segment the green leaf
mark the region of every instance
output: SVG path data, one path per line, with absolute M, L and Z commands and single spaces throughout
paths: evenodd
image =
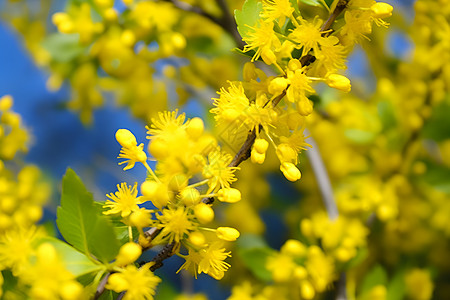
M 99 207 L 94 204 L 92 194 L 88 192 L 79 178 L 72 169 L 68 169 L 63 179 L 62 190 L 61 205 L 57 211 L 57 218 L 56 223 L 62 235 L 67 242 L 88 256 L 93 255 L 102 262 L 107 263 L 115 258 L 119 249 L 119 243 L 115 235 L 113 226 L 110 223 L 101 213 Z
M 313 6 L 318 6 L 322 4 L 319 1 L 315 0 L 298 0 L 301 2 L 308 5 Z
M 405 299 L 405 283 L 404 279 L 405 271 L 401 270 L 397 272 L 389 283 L 387 287 L 387 291 L 386 300 L 398 300 Z
M 272 275 L 270 271 L 266 269 L 266 262 L 268 257 L 276 253 L 274 250 L 269 247 L 265 247 L 261 248 L 249 248 L 239 249 L 237 253 L 238 253 L 243 262 L 250 270 L 255 276 L 261 280 L 268 282 L 268 281 L 272 280 Z
M 87 49 L 79 44 L 79 34 L 68 34 L 56 33 L 51 35 L 50 35 L 43 40 L 42 45 L 50 54 L 53 59 L 59 62 L 68 62 L 72 60 L 83 53 Z
M 56 238 L 52 237 L 45 237 L 38 240 L 34 246 L 36 248 L 40 245 L 44 243 L 50 243 L 56 250 L 60 258 L 62 259 L 67 270 L 77 277 L 94 272 L 96 272 L 102 269 L 102 265 L 95 263 L 85 255 L 77 250 L 66 243 Z
M 243 5 L 241 10 L 235 10 L 235 19 L 237 24 L 237 28 L 242 38 L 248 37 L 249 31 L 251 30 L 249 26 L 253 27 L 257 24 L 259 19 L 259 15 L 262 10 L 262 2 L 255 0 L 246 0 Z
M 271 272 L 266 269 L 266 261 L 268 257 L 276 253 L 273 249 L 269 247 L 265 241 L 261 236 L 252 234 L 243 234 L 237 241 L 237 251 L 238 255 L 244 263 L 256 277 L 264 281 L 268 281 L 272 280 L 272 276 Z
M 386 285 L 387 281 L 387 274 L 385 270 L 381 265 L 377 264 L 366 274 L 362 283 L 361 290 L 362 293 L 366 293 L 368 292 L 374 287 L 378 285 Z

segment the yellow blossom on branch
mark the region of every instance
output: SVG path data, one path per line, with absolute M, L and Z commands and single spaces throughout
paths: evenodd
M 145 264 L 139 269 L 133 265 L 129 265 L 124 268 L 118 273 L 114 273 L 109 276 L 106 288 L 114 291 L 118 293 L 127 291 L 122 299 L 129 300 L 139 299 L 152 300 L 155 293 L 156 287 L 161 280 L 161 279 L 153 274 L 150 270 L 150 264 Z
M 138 204 L 142 204 L 144 202 L 142 197 L 137 197 L 137 183 L 135 183 L 133 187 L 129 186 L 125 183 L 121 183 L 120 185 L 117 185 L 117 192 L 106 195 L 107 197 L 111 199 L 106 201 L 103 207 L 109 209 L 103 212 L 105 214 L 119 214 L 123 217 L 127 217 L 134 211 L 140 210 Z

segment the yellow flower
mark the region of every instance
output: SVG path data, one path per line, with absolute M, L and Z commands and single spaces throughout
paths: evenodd
M 0 268 L 3 269 L 7 268 L 12 269 L 13 274 L 16 276 L 22 273 L 26 268 L 29 262 L 29 257 L 33 254 L 33 250 L 31 244 L 35 240 L 37 231 L 35 226 L 27 229 L 23 228 L 18 228 L 14 230 L 9 231 L 3 234 L 0 239 Z
M 330 284 L 334 281 L 336 277 L 333 260 L 332 258 L 325 255 L 321 249 L 317 246 L 311 246 L 308 251 L 307 259 L 305 263 L 305 266 L 310 276 L 312 284 L 313 284 L 317 292 L 323 292 L 329 284 Z
M 232 252 L 225 252 L 226 248 L 221 248 L 222 244 L 219 242 L 213 242 L 211 246 L 205 249 L 200 250 L 202 257 L 201 261 L 199 263 L 198 270 L 199 274 L 203 272 L 218 280 L 223 279 L 224 273 L 231 265 L 223 261 L 227 258 L 231 256 L 230 253 Z
M 346 69 L 345 60 L 345 47 L 341 44 L 339 44 L 339 39 L 335 36 L 331 36 L 322 39 L 320 43 L 320 52 L 315 53 L 317 60 L 314 65 L 316 69 L 325 68 L 329 72 L 333 72 L 338 69 Z
M 294 71 L 288 71 L 287 74 L 290 84 L 286 91 L 286 95 L 288 100 L 293 103 L 309 103 L 309 100 L 306 95 L 311 94 L 315 92 L 311 85 L 311 79 L 305 74 L 303 69 L 297 69 Z M 308 115 L 301 112 L 299 112 L 303 115 Z M 312 112 L 312 105 L 311 110 L 308 114 Z
M 209 247 L 202 249 L 198 252 L 194 250 L 189 249 L 189 253 L 184 264 L 180 268 L 177 272 L 178 272 L 182 269 L 188 270 L 192 265 L 195 277 L 199 274 L 204 273 L 209 275 L 217 280 L 219 280 L 223 278 L 225 272 L 231 265 L 224 261 L 226 258 L 231 256 L 230 253 L 232 252 L 225 252 L 226 248 L 222 248 L 222 242 L 213 242 Z
M 322 39 L 323 39 L 321 30 L 320 29 L 322 23 L 322 19 L 316 18 L 311 22 L 306 21 L 308 20 L 300 19 L 300 23 L 298 27 L 297 27 L 289 34 L 289 38 L 298 43 L 295 47 L 299 49 L 303 48 L 302 52 L 302 56 L 307 54 L 312 48 L 315 54 L 319 53 L 320 51 L 319 45 Z
M 60 299 L 67 300 L 82 299 L 83 289 L 81 283 L 77 282 L 75 276 L 66 269 L 64 263 L 60 258 L 54 246 L 49 243 L 43 243 L 37 248 L 36 255 L 36 259 L 34 263 L 26 269 L 21 277 L 24 283 L 32 285 L 29 293 L 32 299 Z
M 103 208 L 109 208 L 109 210 L 102 212 L 107 215 L 112 214 L 116 214 L 120 213 L 122 217 L 127 217 L 134 211 L 138 211 L 139 209 L 138 203 L 139 204 L 143 203 L 142 198 L 137 196 L 137 183 L 135 183 L 133 187 L 129 186 L 125 183 L 121 183 L 121 186 L 117 185 L 118 192 L 107 194 L 106 196 L 112 200 L 107 200 Z
M 136 162 L 146 163 L 147 159 L 147 155 L 143 150 L 144 144 L 137 145 L 136 139 L 132 133 L 126 129 L 119 129 L 116 133 L 116 140 L 121 144 L 122 148 L 118 157 L 118 158 L 122 158 L 127 159 L 119 163 L 119 165 L 126 163 L 128 164 L 123 168 L 126 170 L 133 168 Z
M 147 264 L 138 269 L 133 265 L 129 265 L 120 271 L 122 272 L 111 274 L 105 287 L 118 293 L 126 291 L 125 295 L 123 298 L 124 300 L 141 299 L 152 300 L 155 293 L 156 287 L 161 280 L 161 279 L 153 274 L 149 269 L 150 265 Z
M 239 167 L 229 167 L 230 162 L 231 164 L 232 159 L 231 155 L 221 152 L 219 148 L 215 148 L 217 149 L 208 154 L 207 160 L 204 165 L 202 174 L 205 178 L 209 179 L 208 186 L 209 184 L 209 192 L 212 191 L 218 187 L 222 188 L 226 188 L 230 187 L 230 184 L 236 181 L 234 173 Z
M 223 86 L 218 93 L 220 97 L 218 98 L 213 98 L 215 107 L 209 111 L 215 115 L 215 120 L 219 125 L 223 122 L 231 122 L 235 120 L 240 117 L 241 113 L 247 109 L 249 105 L 249 100 L 245 94 L 242 83 L 236 85 L 230 81 L 230 86 L 227 91 Z
M 286 282 L 292 279 L 292 275 L 296 265 L 293 258 L 289 255 L 282 253 L 277 253 L 277 254 L 268 258 L 266 265 L 267 270 L 271 271 L 273 280 L 276 282 Z
M 281 47 L 281 43 L 275 33 L 273 29 L 273 23 L 269 22 L 260 21 L 259 26 L 250 27 L 251 30 L 248 37 L 244 37 L 243 40 L 248 44 L 244 46 L 244 52 L 252 50 L 256 51 L 251 61 L 257 61 L 262 54 L 264 50 L 272 52 L 272 49 L 275 49 Z M 269 64 L 271 63 L 265 62 Z
M 195 225 L 192 219 L 192 215 L 189 215 L 189 210 L 183 207 L 171 207 L 163 210 L 161 215 L 158 215 L 157 218 L 161 223 L 155 226 L 162 229 L 161 233 L 158 235 L 159 239 L 164 240 L 168 239 L 169 243 L 174 241 L 178 243 L 184 238 L 184 235 L 195 229 Z
M 341 34 L 347 36 L 351 41 L 358 42 L 361 38 L 370 39 L 366 35 L 372 33 L 372 20 L 371 15 L 372 15 L 371 11 L 349 10 L 344 13 L 345 25 L 342 27 Z
M 425 270 L 416 268 L 409 271 L 405 276 L 405 281 L 407 292 L 409 299 L 419 300 L 427 300 L 432 298 L 434 286 L 429 270 Z
M 171 112 L 166 111 L 164 112 L 159 112 L 158 115 L 159 119 L 155 118 L 152 118 L 152 126 L 146 126 L 147 130 L 147 134 L 149 134 L 148 139 L 153 139 L 159 137 L 163 137 L 172 136 L 178 132 L 186 130 L 187 124 L 184 124 L 185 118 L 185 114 L 178 115 L 178 110 Z
M 279 19 L 279 25 L 282 26 L 284 25 L 286 17 L 290 17 L 294 11 L 294 9 L 291 4 L 289 0 L 263 0 L 263 10 L 260 15 L 260 16 L 266 20 L 263 21 L 268 22 L 272 22 L 276 19 Z

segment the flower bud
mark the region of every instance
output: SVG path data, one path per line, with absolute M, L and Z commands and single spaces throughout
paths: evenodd
M 119 293 L 120 292 L 128 289 L 129 288 L 129 284 L 127 280 L 123 277 L 121 273 L 114 273 L 109 276 L 107 286 L 106 284 L 106 288 L 117 292 Z
M 330 87 L 335 88 L 342 91 L 346 92 L 350 92 L 351 88 L 351 84 L 349 79 L 346 77 L 342 75 L 336 74 L 331 74 L 326 78 L 326 82 Z
M 255 66 L 252 62 L 248 62 L 244 64 L 243 71 L 243 77 L 245 81 L 255 80 L 257 79 L 257 75 L 255 70 Z
M 302 299 L 307 299 L 305 300 L 313 299 L 315 296 L 315 290 L 313 286 L 310 281 L 306 280 L 304 280 L 300 283 L 300 287 L 301 295 Z
M 373 17 L 376 18 L 386 18 L 392 16 L 393 7 L 389 4 L 381 2 L 380 2 L 373 4 L 370 9 L 373 13 Z
M 234 188 L 224 188 L 218 191 L 218 200 L 222 202 L 233 203 L 235 203 L 241 200 L 241 194 L 239 190 Z
M 194 208 L 194 213 L 196 217 L 200 223 L 205 224 L 211 222 L 214 218 L 214 212 L 212 208 L 208 205 L 204 203 L 198 203 Z
M 296 181 L 301 178 L 301 174 L 298 168 L 293 164 L 289 162 L 283 162 L 280 167 L 280 169 L 283 173 L 283 174 L 288 180 L 293 182 Z
M 170 200 L 168 187 L 165 184 L 152 181 L 145 181 L 141 186 L 141 193 L 145 196 L 143 197 L 149 198 L 154 205 L 158 208 L 161 208 L 166 205 Z
M 185 37 L 182 34 L 175 32 L 171 35 L 170 39 L 171 43 L 175 48 L 176 49 L 184 49 L 186 46 L 186 41 Z
M 129 130 L 125 129 L 118 129 L 115 135 L 116 139 L 122 147 L 129 148 L 130 148 L 137 145 L 137 142 L 135 136 Z
M 276 150 L 276 153 L 278 157 L 281 162 L 296 162 L 297 160 L 298 155 L 297 153 L 292 147 L 285 143 L 283 143 L 279 145 Z
M 253 149 L 257 151 L 257 152 L 262 154 L 266 152 L 268 148 L 269 144 L 268 143 L 265 139 L 256 139 L 253 146 Z
M 197 204 L 200 199 L 200 194 L 198 190 L 194 188 L 188 187 L 187 187 L 180 192 L 180 197 L 183 203 L 187 206 L 191 206 L 195 204 Z
M 251 152 L 251 161 L 254 163 L 262 164 L 264 162 L 265 158 L 265 153 L 258 153 L 257 151 L 253 150 Z
M 121 35 L 120 38 L 121 42 L 126 46 L 133 46 L 136 41 L 136 38 L 134 34 L 131 30 L 124 30 Z
M 151 141 L 148 147 L 148 150 L 153 157 L 159 160 L 166 158 L 168 154 L 167 147 L 167 143 L 163 140 L 160 138 L 156 138 Z
M 307 278 L 308 274 L 307 270 L 302 266 L 296 266 L 294 270 L 294 277 L 298 280 L 302 280 Z
M 304 99 L 297 102 L 297 110 L 299 114 L 303 116 L 307 116 L 311 114 L 313 110 L 313 106 L 311 101 L 308 99 Z
M 81 299 L 83 291 L 83 287 L 80 283 L 75 280 L 70 280 L 72 281 L 67 281 L 62 284 L 59 291 L 60 294 L 62 299 L 66 300 L 73 299 Z
M 3 111 L 10 110 L 13 105 L 13 99 L 10 95 L 6 95 L 0 98 L 0 110 Z
M 229 227 L 218 227 L 216 231 L 217 237 L 220 239 L 227 241 L 235 241 L 240 235 L 239 231 L 233 228 Z
M 179 191 L 187 187 L 189 180 L 188 176 L 184 174 L 178 174 L 174 176 L 173 176 L 170 181 L 168 185 L 169 189 L 170 189 L 174 191 Z
M 150 212 L 143 208 L 138 210 L 137 210 L 132 213 L 129 218 L 130 225 L 140 228 L 147 227 L 151 225 L 151 216 Z
M 142 253 L 142 251 L 141 246 L 133 242 L 129 242 L 123 245 L 122 245 L 116 258 L 115 264 L 119 266 L 122 266 L 127 265 L 134 262 L 139 258 Z
M 192 119 L 191 119 L 186 130 L 189 136 L 194 139 L 197 139 L 203 134 L 204 130 L 204 123 L 202 119 L 197 117 L 196 117 Z
M 268 87 L 269 94 L 270 93 L 274 95 L 278 95 L 280 94 L 286 89 L 289 82 L 289 80 L 283 77 L 275 77 L 270 83 Z
M 289 59 L 288 65 L 288 69 L 292 71 L 294 71 L 298 69 L 301 69 L 303 67 L 299 60 L 297 59 L 291 59 L 290 61 Z
M 276 63 L 276 56 L 272 50 L 267 47 L 264 47 L 261 52 L 261 57 L 263 60 L 267 65 L 271 65 L 275 63 Z
M 287 254 L 291 256 L 296 256 L 301 257 L 305 256 L 307 252 L 307 248 L 304 244 L 297 240 L 292 239 L 288 239 L 285 243 L 281 248 L 281 252 Z
M 200 232 L 196 231 L 195 231 L 191 233 L 190 233 L 189 237 L 189 241 L 194 245 L 200 247 L 204 246 L 206 242 L 205 236 Z

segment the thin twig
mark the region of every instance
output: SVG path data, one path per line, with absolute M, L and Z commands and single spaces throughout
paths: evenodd
M 338 216 L 338 211 L 336 203 L 334 198 L 332 186 L 325 166 L 320 154 L 317 143 L 315 141 L 312 137 L 308 137 L 307 142 L 313 147 L 306 152 L 306 153 L 311 164 L 315 178 L 316 178 L 322 197 L 324 203 L 330 220 L 335 220 Z M 310 136 L 309 132 L 305 128 L 305 136 Z
M 163 266 L 163 261 L 173 255 L 173 250 L 175 246 L 175 242 L 171 242 L 173 243 L 168 244 L 160 251 L 158 253 L 151 261 L 155 263 L 150 267 L 150 270 L 153 272 L 157 269 Z
M 105 290 L 105 287 L 110 275 L 113 273 L 107 273 L 104 277 L 100 282 L 98 286 L 97 287 L 96 292 L 93 299 L 95 300 L 99 299 L 101 295 L 102 295 Z

